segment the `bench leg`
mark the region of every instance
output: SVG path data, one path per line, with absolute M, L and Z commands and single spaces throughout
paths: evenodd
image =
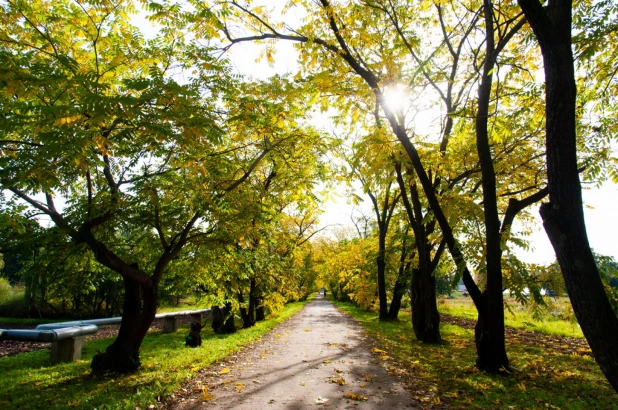
M 70 338 L 51 343 L 51 363 L 54 364 L 66 362 L 72 362 L 81 359 L 81 350 L 85 341 L 85 336 L 79 336 L 77 337 Z
M 177 317 L 168 317 L 163 319 L 163 332 L 166 333 L 172 333 L 177 331 L 179 323 L 179 318 Z

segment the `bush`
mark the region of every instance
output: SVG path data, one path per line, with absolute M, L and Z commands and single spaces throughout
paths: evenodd
M 24 297 L 24 289 L 19 286 L 11 286 L 8 279 L 0 277 L 0 316 L 20 317 L 25 315 L 27 311 L 27 304 Z

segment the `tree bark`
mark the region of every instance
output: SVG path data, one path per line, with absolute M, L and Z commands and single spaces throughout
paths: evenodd
M 476 141 L 477 151 L 481 167 L 486 256 L 485 260 L 486 278 L 486 287 L 482 294 L 481 306 L 478 310 L 479 315 L 475 328 L 475 342 L 477 350 L 477 367 L 488 372 L 499 372 L 510 369 L 508 357 L 506 353 L 502 277 L 502 258 L 500 222 L 498 211 L 496 178 L 489 139 L 488 126 L 489 108 L 494 68 L 497 54 L 494 39 L 494 31 L 493 8 L 490 0 L 484 0 L 485 27 L 486 31 L 484 67 L 478 93 L 477 113 L 475 121 Z
M 538 0 L 517 0 L 520 5 L 538 40 L 543 56 L 546 87 L 546 149 L 549 201 L 541 206 L 541 215 L 546 232 L 555 251 L 575 314 L 599 366 L 614 389 L 618 391 L 618 321 L 605 292 L 588 240 L 584 218 L 577 162 L 576 129 L 576 86 L 574 72 L 573 56 L 571 47 L 572 5 L 570 1 L 550 1 L 545 9 Z
M 126 373 L 135 371 L 140 367 L 140 360 L 139 351 L 142 342 L 156 315 L 157 303 L 157 293 L 155 287 L 142 285 L 125 276 L 123 277 L 125 293 L 123 305 L 123 315 L 118 335 L 114 342 L 108 346 L 105 352 L 96 354 L 91 363 L 93 373 L 100 374 L 108 372 Z
M 409 251 L 406 245 L 406 236 L 408 232 L 407 229 L 402 242 L 402 249 L 401 251 L 397 278 L 393 290 L 393 295 L 389 309 L 388 315 L 391 320 L 397 320 L 399 312 L 401 308 L 401 301 L 406 289 L 406 284 L 408 283 L 411 269 L 411 262 L 406 260 L 406 257 Z
M 248 321 L 242 325 L 246 328 L 254 326 L 256 322 L 255 316 L 256 300 L 256 282 L 255 278 L 251 278 L 250 282 L 249 303 L 247 317 Z
M 379 320 L 383 321 L 385 320 L 389 320 L 388 309 L 386 294 L 386 284 L 385 280 L 386 264 L 385 260 L 386 236 L 386 232 L 387 228 L 380 227 L 379 240 L 379 250 L 376 258 L 377 268 L 378 289 L 379 305 Z

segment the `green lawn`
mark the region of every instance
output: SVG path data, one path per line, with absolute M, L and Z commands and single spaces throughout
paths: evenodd
M 403 313 L 399 322 L 379 322 L 375 313 L 366 311 L 345 303 L 337 303 L 339 308 L 356 318 L 375 340 L 380 348 L 387 351 L 387 355 L 396 360 L 387 362 L 392 372 L 402 373 L 412 388 L 412 396 L 421 402 L 423 406 L 454 409 L 567 409 L 571 410 L 600 409 L 617 409 L 618 397 L 604 377 L 593 359 L 586 356 L 566 355 L 550 350 L 510 343 L 507 348 L 513 371 L 509 376 L 492 376 L 475 369 L 475 349 L 472 331 L 453 325 L 440 325 L 444 342 L 439 345 L 426 345 L 415 340 L 409 318 Z
M 506 298 L 508 308 L 505 312 L 505 325 L 515 328 L 561 336 L 583 338 L 583 333 L 578 325 L 572 312 L 568 298 L 555 298 L 550 301 L 552 306 L 535 317 L 530 310 L 520 305 L 514 299 Z M 439 299 L 439 311 L 446 314 L 476 320 L 477 313 L 472 301 L 470 298 L 457 298 L 449 299 Z
M 102 351 L 111 343 L 111 339 L 88 341 L 83 348 L 81 361 L 53 366 L 49 365 L 50 351 L 44 350 L 0 358 L 0 409 L 64 409 L 68 408 L 99 409 L 144 409 L 157 402 L 157 398 L 169 395 L 180 387 L 181 383 L 212 363 L 225 357 L 249 343 L 259 338 L 277 324 L 282 322 L 301 309 L 306 302 L 296 302 L 287 305 L 281 316 L 259 323 L 254 327 L 229 335 L 216 335 L 207 327 L 202 331 L 203 343 L 201 348 L 186 348 L 184 338 L 189 333 L 188 325 L 180 328 L 177 333 L 167 334 L 159 332 L 150 332 L 143 343 L 141 350 L 142 368 L 132 375 L 117 375 L 113 377 L 95 377 L 90 375 L 90 361 L 97 351 Z

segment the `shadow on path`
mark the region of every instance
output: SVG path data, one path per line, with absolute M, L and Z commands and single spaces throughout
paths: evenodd
M 406 409 L 415 408 L 396 378 L 388 373 L 370 351 L 370 345 L 361 327 L 353 320 L 340 312 L 321 295 L 306 305 L 300 313 L 276 327 L 258 343 L 254 343 L 235 356 L 231 356 L 218 365 L 214 365 L 186 384 L 173 401 L 167 403 L 166 408 L 181 409 L 233 409 L 237 410 L 272 409 L 306 409 L 320 407 L 335 409 Z M 215 396 L 210 401 L 203 401 L 202 386 L 208 386 L 208 394 Z M 356 395 L 357 401 L 345 396 L 350 393 Z M 230 369 L 229 373 L 220 374 L 223 368 Z

